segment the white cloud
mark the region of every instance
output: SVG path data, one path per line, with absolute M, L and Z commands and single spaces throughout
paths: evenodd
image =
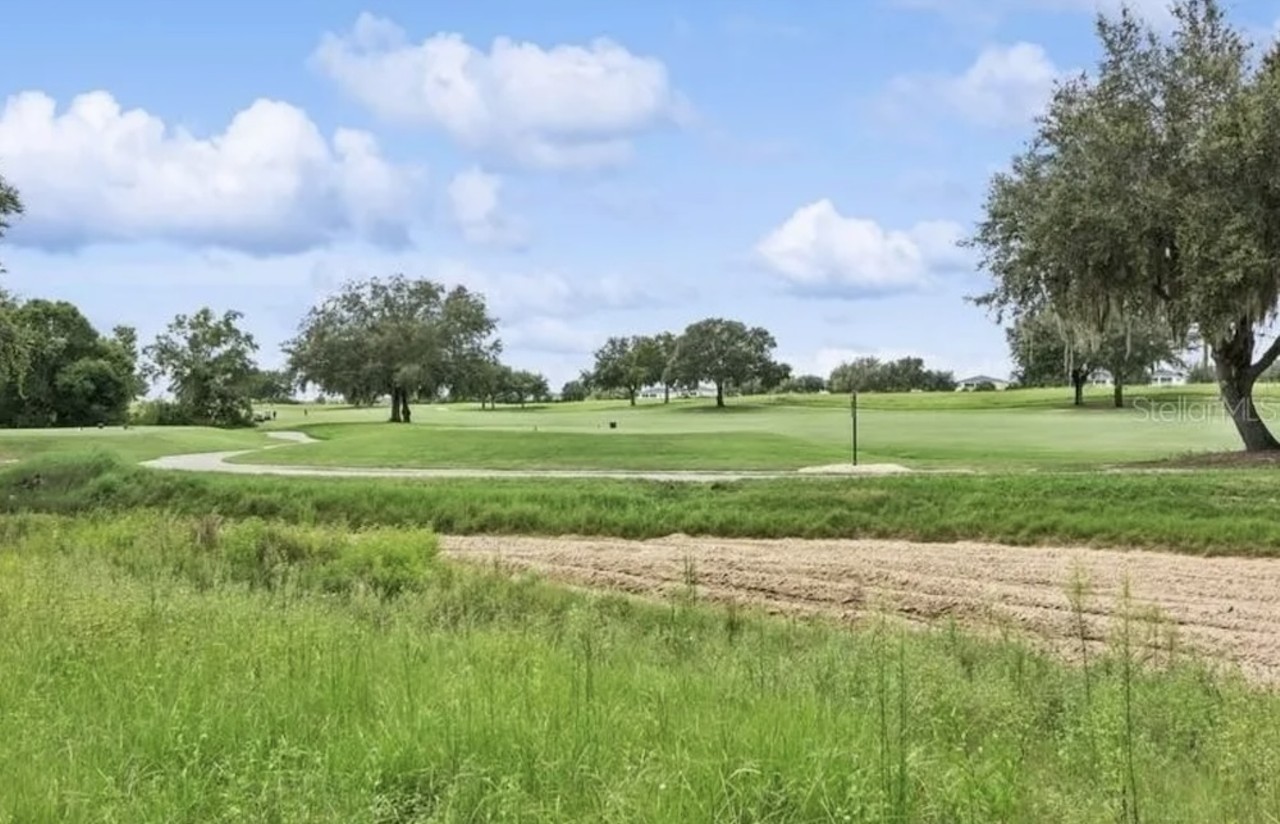
M 852 296 L 882 294 L 916 288 L 923 285 L 931 271 L 962 265 L 963 257 L 955 245 L 963 232 L 957 224 L 941 221 L 920 223 L 908 230 L 887 230 L 874 220 L 842 216 L 828 198 L 797 209 L 790 218 L 759 241 L 755 249 L 756 258 L 769 270 L 799 291 Z
M 1050 99 L 1055 83 L 1065 75 L 1052 61 L 1041 45 L 1019 41 L 1012 45 L 993 45 L 984 49 L 972 65 L 959 75 L 903 75 L 892 80 L 882 102 L 884 113 L 895 119 L 916 118 L 920 113 L 944 107 L 978 124 L 991 127 L 1024 126 L 1040 114 Z
M 665 65 L 656 58 L 636 55 L 609 39 L 597 39 L 586 45 L 558 45 L 548 48 L 499 36 L 485 53 L 456 34 L 438 33 L 415 45 L 394 22 L 363 12 L 349 33 L 325 35 L 313 56 L 313 64 L 352 97 L 387 121 L 439 128 L 468 150 L 502 156 L 526 166 L 557 169 L 602 167 L 622 163 L 632 154 L 632 137 L 665 123 L 680 122 L 687 116 L 687 106 L 670 83 Z
M 0 113 L 0 153 L 7 175 L 22 192 L 29 211 L 12 233 L 13 242 L 52 246 L 77 246 L 97 241 L 169 240 L 181 243 L 263 251 L 300 250 L 351 235 L 398 243 L 406 238 L 419 172 L 394 166 L 383 158 L 371 134 L 341 128 L 328 140 L 303 111 L 284 102 L 260 99 L 235 115 L 221 134 L 200 138 L 141 109 L 125 109 L 105 90 L 77 96 L 60 112 L 54 99 L 36 90 L 9 97 Z
M 499 176 L 485 172 L 477 166 L 457 172 L 447 189 L 453 219 L 466 241 L 479 245 L 512 248 L 523 247 L 527 242 L 527 233 L 520 221 L 502 213 L 500 201 L 502 180 Z

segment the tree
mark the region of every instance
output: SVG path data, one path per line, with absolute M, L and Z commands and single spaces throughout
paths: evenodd
M 182 419 L 193 424 L 216 426 L 238 426 L 250 423 L 253 415 L 248 386 L 256 368 L 252 358 L 258 347 L 252 336 L 237 326 L 243 315 L 236 311 L 228 311 L 219 317 L 206 306 L 191 316 L 178 315 L 144 352 L 150 362 L 146 371 L 153 378 L 166 378 L 168 391 L 173 394 Z
M 524 370 L 515 370 L 507 369 L 503 376 L 505 384 L 503 394 L 510 400 L 519 404 L 523 408 L 527 401 L 540 401 L 545 400 L 549 393 L 548 383 L 545 377 L 540 374 Z
M 11 218 L 23 215 L 24 207 L 17 190 L 0 175 L 0 239 L 11 226 Z M 5 269 L 0 264 L 0 273 L 4 273 Z
M 653 347 L 645 345 L 641 337 L 611 337 L 594 353 L 594 367 L 589 371 L 588 382 L 593 389 L 625 392 L 632 407 L 636 404 L 637 393 L 644 386 L 649 375 L 647 360 L 651 357 Z
M 830 391 L 843 394 L 853 391 L 868 392 L 953 391 L 956 383 L 951 372 L 925 369 L 923 358 L 906 357 L 893 361 L 882 361 L 875 357 L 859 357 L 834 368 L 828 381 Z
M 824 391 L 827 386 L 827 381 L 819 375 L 806 374 L 787 379 L 779 388 L 780 392 L 791 394 L 815 394 Z
M 273 403 L 286 403 L 293 400 L 294 384 L 288 372 L 284 370 L 269 370 L 255 369 L 249 378 L 248 387 L 249 396 L 254 402 Z
M 561 389 L 560 398 L 562 402 L 580 402 L 586 400 L 588 393 L 586 387 L 582 381 L 572 380 L 565 383 Z
M 20 383 L 28 364 L 30 342 L 13 316 L 16 303 L 8 293 L 0 289 L 0 381 L 16 380 Z M 0 240 L 11 226 L 10 219 L 21 215 L 25 209 L 16 189 L 0 175 Z M 0 275 L 6 271 L 0 261 Z
M 138 393 L 136 350 L 128 347 L 129 342 L 101 336 L 74 305 L 64 301 L 34 300 L 21 304 L 15 302 L 6 307 L 14 327 L 26 344 L 24 373 L 0 383 L 0 424 L 33 427 L 83 425 L 120 422 L 125 418 L 129 404 Z
M 862 392 L 871 391 L 877 386 L 878 378 L 882 365 L 878 358 L 868 356 L 858 358 L 841 364 L 834 369 L 829 377 L 828 384 L 829 390 L 834 393 L 846 394 L 856 391 Z
M 723 408 L 725 388 L 730 385 L 740 386 L 753 379 L 760 379 L 776 367 L 770 356 L 777 343 L 768 331 L 760 327 L 749 327 L 738 321 L 715 318 L 709 318 L 689 325 L 677 342 L 670 372 L 679 384 L 693 386 L 702 381 L 711 381 L 716 387 L 716 405 Z
M 490 369 L 500 347 L 492 337 L 497 322 L 488 314 L 483 297 L 460 286 L 448 291 L 435 282 L 398 276 L 347 283 L 339 292 L 311 310 L 301 323 L 298 335 L 285 345 L 290 371 L 300 385 L 314 384 L 326 392 L 341 394 L 351 401 L 369 403 L 382 396 L 391 397 L 391 422 L 410 422 L 410 398 L 433 398 L 446 388 L 453 397 L 486 397 Z
M 669 332 L 663 332 L 653 337 L 661 353 L 662 366 L 654 381 L 662 383 L 664 392 L 663 404 L 669 404 L 671 390 L 675 383 L 675 377 L 671 365 L 674 359 L 677 341 L 677 336 Z
M 1118 319 L 1140 317 L 1164 325 L 1179 344 L 1194 330 L 1211 347 L 1220 394 L 1247 451 L 1280 449 L 1255 407 L 1252 388 L 1259 375 L 1280 356 L 1280 340 L 1255 356 L 1256 335 L 1275 316 L 1280 295 L 1280 43 L 1255 64 L 1242 33 L 1228 23 L 1219 0 L 1177 0 L 1172 33 L 1163 35 L 1128 11 L 1098 20 L 1103 55 L 1095 73 L 1059 85 L 1029 147 L 991 181 L 983 220 L 969 243 L 978 250 L 995 287 L 977 300 L 997 312 L 1020 316 L 1050 308 L 1075 326 L 1098 336 Z

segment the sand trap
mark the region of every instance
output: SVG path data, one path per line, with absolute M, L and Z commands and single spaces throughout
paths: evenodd
M 883 463 L 879 464 L 834 464 L 800 468 L 797 472 L 801 474 L 842 475 L 882 475 L 911 473 L 912 469 L 896 464 Z

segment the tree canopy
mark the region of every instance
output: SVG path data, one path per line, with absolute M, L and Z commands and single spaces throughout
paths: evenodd
M 868 356 L 854 359 L 841 364 L 832 371 L 827 383 L 830 391 L 843 394 L 853 391 L 868 392 L 949 391 L 955 389 L 956 383 L 952 372 L 926 369 L 922 358 L 906 357 L 890 361 L 883 361 L 878 358 Z
M 122 422 L 127 416 L 129 404 L 141 392 L 137 372 L 136 336 L 130 327 L 117 327 L 112 337 L 102 336 L 74 305 L 64 301 L 33 300 L 10 307 L 10 318 L 28 345 L 25 368 L 20 380 L 12 374 L 0 389 L 0 425 L 28 427 L 79 426 Z
M 239 426 L 251 423 L 252 413 L 249 386 L 256 368 L 252 358 L 258 347 L 252 336 L 237 326 L 243 315 L 236 311 L 228 311 L 219 316 L 206 306 L 191 316 L 178 315 L 144 352 L 150 362 L 145 372 L 151 377 L 165 379 L 178 407 L 180 420 L 192 424 L 218 426 Z
M 772 334 L 762 327 L 749 327 L 739 321 L 719 318 L 709 318 L 689 325 L 677 339 L 669 373 L 678 385 L 695 386 L 702 381 L 712 382 L 716 388 L 716 406 L 723 407 L 726 386 L 740 386 L 754 379 L 765 379 L 777 374 L 778 367 L 770 357 L 777 344 Z
M 594 367 L 584 376 L 589 386 L 600 390 L 625 392 L 632 406 L 636 404 L 636 396 L 643 387 L 662 381 L 667 368 L 668 352 L 663 340 L 657 337 L 632 336 L 628 337 L 611 337 L 594 353 Z
M 351 403 L 371 403 L 381 396 L 391 396 L 393 423 L 410 421 L 410 398 L 433 398 L 446 389 L 457 397 L 484 397 L 488 374 L 501 347 L 493 337 L 497 322 L 488 314 L 483 297 L 460 286 L 449 290 L 434 281 L 397 276 L 347 283 L 339 292 L 311 310 L 300 325 L 299 334 L 285 345 L 290 371 L 301 385 L 316 385 L 325 392 L 343 395 Z
M 1129 11 L 1099 17 L 1097 29 L 1103 56 L 1094 72 L 1059 84 L 1029 146 L 991 181 L 982 222 L 970 241 L 995 284 L 977 300 L 1000 316 L 1054 311 L 1082 337 L 1101 339 L 1118 319 L 1136 318 L 1163 325 L 1178 343 L 1194 329 L 1211 347 L 1223 399 L 1247 450 L 1280 448 L 1257 413 L 1252 396 L 1254 380 L 1280 355 L 1280 341 L 1254 357 L 1257 334 L 1276 316 L 1280 287 L 1280 53 L 1275 45 L 1261 61 L 1253 61 L 1246 37 L 1228 21 L 1219 0 L 1177 0 L 1172 31 L 1161 33 Z

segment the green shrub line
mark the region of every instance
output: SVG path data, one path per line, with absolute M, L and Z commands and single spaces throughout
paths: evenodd
M 1280 521 L 1272 472 L 1265 470 L 1186 473 L 1007 473 L 689 483 L 583 479 L 455 479 L 436 481 L 348 478 L 335 479 L 193 474 L 138 468 L 104 451 L 93 454 L 39 458 L 0 470 L 0 511 L 61 513 L 125 512 L 140 508 L 195 515 L 216 514 L 231 518 L 255 517 L 302 524 L 431 528 L 442 534 L 572 534 L 644 539 L 677 533 L 741 538 L 898 538 L 925 541 L 984 540 L 1018 545 L 1059 544 L 1144 548 L 1203 554 L 1280 556 Z

